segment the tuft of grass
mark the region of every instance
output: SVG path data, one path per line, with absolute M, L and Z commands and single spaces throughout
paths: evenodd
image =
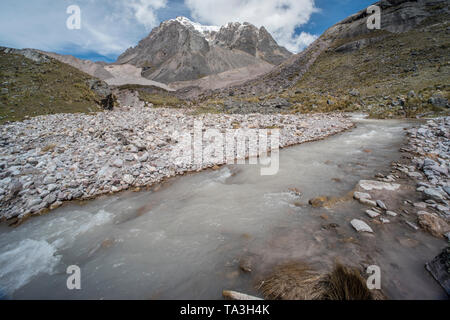
M 360 274 L 358 269 L 345 266 L 337 262 L 332 271 L 327 274 L 322 274 L 316 271 L 307 264 L 300 262 L 292 262 L 276 267 L 271 274 L 271 275 L 261 282 L 260 289 L 265 298 L 271 300 L 371 300 L 385 298 L 378 292 L 373 292 L 368 289 L 365 280 Z
M 271 275 L 261 283 L 260 289 L 265 299 L 272 300 L 319 300 L 323 294 L 321 284 L 323 276 L 304 263 L 289 263 L 276 267 Z
M 428 102 L 429 97 L 440 90 L 444 97 L 448 97 L 450 92 L 448 82 L 450 71 L 450 65 L 446 59 L 450 45 L 450 41 L 447 35 L 450 16 L 445 13 L 436 18 L 427 19 L 418 27 L 408 32 L 397 34 L 393 34 L 383 31 L 376 31 L 356 38 L 340 39 L 334 42 L 329 50 L 322 53 L 311 67 L 295 85 L 288 90 L 289 101 L 294 104 L 294 111 L 302 113 L 340 111 L 360 111 L 369 113 L 372 118 L 411 118 L 425 114 L 440 116 L 449 114 L 449 110 L 445 108 L 438 108 L 431 106 Z M 376 38 L 376 41 L 358 50 L 337 53 L 334 49 L 344 44 L 365 38 Z M 359 90 L 360 96 L 352 96 L 348 93 L 355 88 Z M 412 90 L 417 94 L 416 98 L 408 99 L 408 93 Z M 403 97 L 406 103 L 398 105 L 399 97 Z M 328 99 L 334 103 L 328 104 Z
M 333 271 L 322 280 L 321 285 L 323 288 L 323 293 L 321 299 L 328 300 L 372 300 L 373 298 L 371 292 L 367 287 L 365 279 L 361 276 L 359 271 L 355 268 L 346 267 L 341 264 L 337 263 L 334 268 Z

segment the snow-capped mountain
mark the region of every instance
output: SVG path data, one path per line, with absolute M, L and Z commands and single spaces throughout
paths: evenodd
M 248 23 L 229 23 L 223 27 L 213 26 L 205 26 L 183 17 L 166 21 L 156 28 L 134 48 L 130 48 L 119 57 L 116 63 L 121 64 L 128 63 L 143 68 L 143 76 L 149 79 L 166 83 L 188 80 L 193 80 L 234 69 L 246 67 L 254 64 L 267 63 L 274 65 L 278 65 L 292 55 L 288 50 L 278 45 L 264 27 L 258 28 Z

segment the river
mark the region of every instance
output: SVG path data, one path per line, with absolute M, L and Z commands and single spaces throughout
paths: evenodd
M 436 299 L 445 298 L 444 292 L 425 271 L 424 264 L 439 253 L 445 243 L 422 232 L 415 232 L 399 222 L 376 228 L 374 235 L 357 234 L 348 223 L 354 218 L 365 218 L 363 206 L 351 200 L 340 203 L 330 209 L 310 207 L 307 203 L 310 198 L 322 195 L 341 197 L 349 194 L 359 180 L 372 178 L 378 172 L 389 172 L 389 163 L 400 158 L 399 148 L 405 138 L 403 128 L 411 126 L 410 122 L 368 120 L 358 119 L 356 128 L 324 140 L 287 148 L 280 152 L 280 170 L 276 176 L 261 176 L 258 166 L 236 165 L 171 179 L 153 190 L 140 192 L 126 192 L 83 203 L 71 203 L 44 216 L 30 219 L 16 229 L 0 225 L 0 296 L 11 299 L 220 299 L 223 288 L 257 295 L 256 286 L 262 275 L 278 263 L 295 260 L 307 261 L 319 269 L 328 270 L 336 259 L 357 266 L 376 264 L 382 269 L 382 289 L 388 297 L 394 299 Z M 75 264 L 81 268 L 81 290 L 68 290 L 66 268 Z M 252 273 L 244 273 L 238 268 L 241 259 L 252 261 Z M 339 227 L 330 230 L 321 226 L 335 222 Z M 303 195 L 298 196 L 291 188 L 299 190 Z M 409 241 L 417 245 L 408 245 Z

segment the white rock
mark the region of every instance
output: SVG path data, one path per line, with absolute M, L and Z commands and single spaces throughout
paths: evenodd
M 149 155 L 146 151 L 142 156 L 138 157 L 138 161 L 142 162 L 146 162 L 148 160 L 149 156 Z
M 390 220 L 389 220 L 385 218 L 380 218 L 380 220 L 383 224 L 387 224 L 390 223 Z
M 365 223 L 364 221 L 356 219 L 355 219 L 351 221 L 351 224 L 356 231 L 359 232 L 364 232 L 373 233 L 373 231 L 370 227 L 370 226 Z
M 128 184 L 130 185 L 134 182 L 134 178 L 133 176 L 129 174 L 125 174 L 123 177 L 123 181 Z
M 387 210 L 387 208 L 383 201 L 379 200 L 376 200 L 376 202 L 377 206 L 384 210 Z
M 355 197 L 353 198 L 357 200 L 364 199 L 371 199 L 371 195 L 367 193 L 358 192 L 354 192 L 353 197 Z
M 112 163 L 113 166 L 119 168 L 121 168 L 123 165 L 123 160 L 119 159 L 115 159 Z
M 386 214 L 390 216 L 394 217 L 398 216 L 396 215 L 398 214 L 392 211 L 386 211 Z
M 362 204 L 374 207 L 378 206 L 377 205 L 375 201 L 363 198 L 358 200 L 360 201 L 359 202 Z
M 381 190 L 394 191 L 399 189 L 400 185 L 398 184 L 382 182 L 383 181 L 367 180 L 363 180 L 359 181 L 358 186 L 362 189 L 367 191 L 376 190 Z
M 380 214 L 374 211 L 370 210 L 366 210 L 366 214 L 372 218 L 375 218 L 379 216 Z

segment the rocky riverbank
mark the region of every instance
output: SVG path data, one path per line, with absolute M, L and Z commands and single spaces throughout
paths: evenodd
M 408 141 L 401 151 L 403 155 L 400 161 L 393 163 L 389 174 L 377 173 L 376 180 L 366 181 L 360 181 L 354 194 L 354 199 L 371 208 L 365 211 L 366 218 L 352 220 L 352 225 L 358 232 L 374 232 L 373 225 L 390 223 L 393 219 L 404 223 L 406 227 L 416 230 L 422 229 L 434 236 L 440 238 L 447 238 L 450 242 L 450 178 L 449 174 L 450 160 L 450 117 L 428 120 L 425 124 L 407 130 Z
M 5 220 L 15 218 L 19 221 L 32 215 L 43 214 L 62 205 L 64 201 L 88 199 L 101 195 L 113 193 L 132 188 L 148 187 L 165 179 L 176 175 L 221 165 L 224 161 L 208 162 L 201 164 L 177 164 L 173 150 L 179 142 L 174 137 L 174 132 L 193 132 L 194 120 L 202 120 L 204 130 L 214 128 L 224 133 L 227 129 L 251 128 L 260 129 L 280 128 L 280 143 L 281 147 L 322 139 L 330 135 L 338 133 L 353 126 L 352 122 L 340 114 L 294 115 L 264 115 L 260 114 L 240 115 L 208 114 L 194 116 L 191 110 L 172 109 L 126 108 L 89 115 L 81 114 L 60 114 L 36 117 L 25 121 L 6 124 L 0 127 L 0 219 Z

